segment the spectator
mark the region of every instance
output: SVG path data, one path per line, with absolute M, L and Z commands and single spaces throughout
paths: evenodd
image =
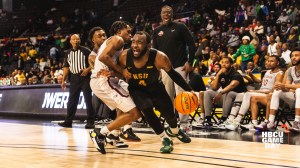
M 282 51 L 281 58 L 283 58 L 285 60 L 286 64 L 290 64 L 291 63 L 291 59 L 290 56 L 291 50 L 289 50 L 290 46 L 289 43 L 284 43 L 282 46 Z
M 243 57 L 242 58 L 242 62 L 241 65 L 243 73 L 247 68 L 247 66 L 248 62 L 252 62 L 253 61 L 253 57 L 256 53 L 254 46 L 252 44 L 248 44 L 250 43 L 250 38 L 249 36 L 245 36 L 242 38 L 243 42 L 243 43 L 237 51 L 233 56 L 235 59 L 239 56 Z
M 288 19 L 288 17 L 286 13 L 286 9 L 284 9 L 281 13 L 281 14 L 277 20 L 277 23 L 280 23 L 278 24 L 282 23 L 286 23 Z
M 275 41 L 275 37 L 274 35 L 270 35 L 269 38 L 268 42 L 269 40 L 269 42 L 267 55 L 269 56 L 274 55 L 279 56 L 281 53 L 280 48 L 278 47 L 276 42 Z
M 290 43 L 290 44 L 292 48 L 296 47 L 298 41 L 297 37 L 298 38 L 296 34 L 296 30 L 293 28 L 291 28 L 290 33 L 287 39 L 287 42 Z

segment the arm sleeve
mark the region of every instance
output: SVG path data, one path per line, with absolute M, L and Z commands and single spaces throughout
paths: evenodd
M 189 55 L 188 61 L 191 66 L 193 63 L 193 62 L 195 55 L 196 48 L 195 45 L 192 35 L 188 28 L 184 25 L 183 24 L 182 30 L 182 34 L 183 32 L 184 39 L 188 47 Z
M 241 54 L 240 49 L 241 51 L 241 46 L 233 56 L 235 60 L 240 54 Z
M 171 67 L 170 71 L 167 72 L 167 73 L 173 81 L 183 89 L 186 91 L 192 91 L 192 89 L 186 82 L 181 75 L 172 68 Z

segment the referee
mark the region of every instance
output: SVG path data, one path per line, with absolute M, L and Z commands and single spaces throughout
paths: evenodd
M 71 72 L 70 76 L 70 80 L 69 95 L 67 106 L 67 115 L 64 122 L 58 123 L 59 126 L 71 128 L 72 126 L 72 121 L 74 118 L 77 109 L 78 101 L 79 103 L 80 92 L 83 91 L 83 93 L 87 109 L 87 123 L 85 126 L 86 129 L 94 128 L 95 114 L 93 110 L 91 101 L 92 97 L 92 92 L 90 86 L 90 75 L 91 67 L 88 67 L 89 63 L 88 62 L 88 58 L 91 51 L 88 49 L 80 45 L 80 38 L 78 34 L 73 34 L 70 39 L 70 43 L 72 47 L 71 49 L 67 50 L 66 55 L 64 61 L 63 78 L 61 86 L 64 91 L 66 87 L 66 80 L 70 72 Z

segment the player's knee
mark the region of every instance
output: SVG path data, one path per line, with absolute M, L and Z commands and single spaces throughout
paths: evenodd
M 273 93 L 269 93 L 267 96 L 267 100 L 270 101 L 272 97 Z
M 136 107 L 134 108 L 127 113 L 129 113 L 131 118 L 135 120 L 139 119 L 141 117 L 141 113 Z
M 250 100 L 251 103 L 257 103 L 258 99 L 257 97 L 251 97 Z
M 281 90 L 275 90 L 272 95 L 272 97 L 274 97 L 279 98 L 279 97 L 282 92 Z

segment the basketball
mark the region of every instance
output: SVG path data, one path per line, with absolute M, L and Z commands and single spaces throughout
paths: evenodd
M 175 99 L 174 102 L 175 109 L 180 113 L 183 114 L 189 114 L 195 111 L 198 106 L 198 99 L 196 95 L 191 92 L 181 92 L 183 93 L 178 94 Z

